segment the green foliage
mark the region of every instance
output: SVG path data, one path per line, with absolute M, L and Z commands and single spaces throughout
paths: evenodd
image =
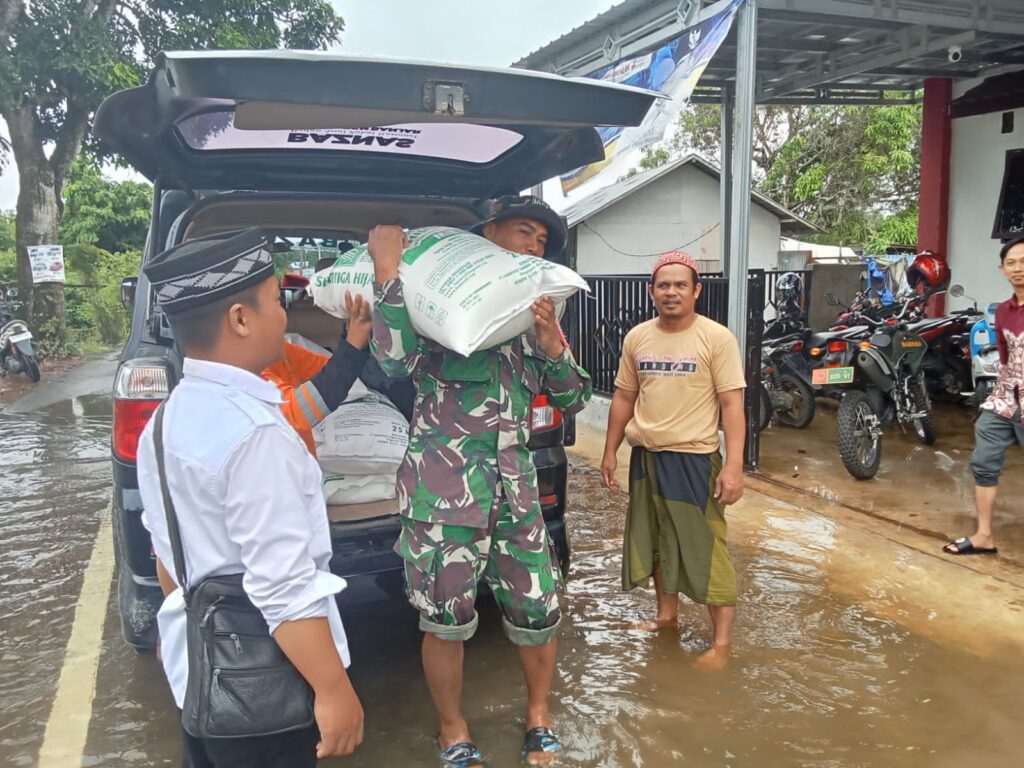
M 64 211 L 60 226 L 60 239 L 63 244 L 92 244 L 104 250 L 114 252 L 135 250 L 140 252 L 144 247 L 150 216 L 152 188 L 147 184 L 130 181 L 117 182 L 103 178 L 98 161 L 84 154 L 75 163 L 68 183 L 64 188 Z
M 0 211 L 0 251 L 13 250 L 16 246 L 16 226 L 15 215 L 13 211 Z
M 114 91 L 141 84 L 159 50 L 206 49 L 326 48 L 339 40 L 344 24 L 328 0 L 55 0 L 0 0 L 0 112 L 11 134 L 11 141 L 0 141 L 0 172 L 14 155 L 22 181 L 30 181 L 41 191 L 21 212 L 44 239 L 58 236 L 61 196 L 83 143 L 89 145 L 90 120 L 103 98 Z M 122 190 L 109 215 L 90 205 L 97 201 L 83 188 L 78 221 L 68 225 L 71 241 L 100 243 L 116 251 L 137 246 L 138 207 L 132 202 L 138 190 Z M 41 326 L 48 302 L 32 300 L 32 321 Z M 49 289 L 39 295 L 53 294 L 51 306 L 62 307 L 58 292 Z M 53 326 L 62 337 L 63 317 L 56 317 Z
M 130 315 L 120 303 L 120 283 L 123 278 L 138 275 L 141 263 L 141 251 L 131 251 L 112 253 L 91 245 L 81 244 L 65 246 L 65 261 L 68 286 L 66 290 L 66 303 L 68 338 L 79 348 L 90 345 L 116 346 L 124 342 L 130 329 Z
M 24 0 L 0 1 L 0 111 L 25 106 L 33 109 L 39 131 L 35 139 L 62 143 L 70 123 L 86 119 L 106 94 L 141 83 L 156 53 L 162 50 L 201 49 L 272 49 L 280 47 L 322 49 L 338 41 L 344 24 L 327 0 L 148 0 L 104 0 L 96 3 L 77 0 L 49 0 L 29 3 Z M 68 162 L 78 153 L 75 147 Z
M 769 106 L 757 108 L 754 127 L 754 184 L 759 191 L 824 229 L 825 235 L 809 238 L 827 243 L 864 246 L 882 253 L 888 245 L 916 243 L 916 231 L 910 231 L 916 216 L 920 154 L 921 107 L 911 105 L 871 106 Z M 717 106 L 693 106 L 682 112 L 676 134 L 668 146 L 645 150 L 641 168 L 654 167 L 683 152 L 695 151 L 717 158 L 720 144 L 720 112 Z

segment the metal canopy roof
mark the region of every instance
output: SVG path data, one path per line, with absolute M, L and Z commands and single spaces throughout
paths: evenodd
M 972 78 L 1024 67 L 1024 0 L 758 0 L 756 100 L 761 103 L 866 104 L 914 102 L 927 77 Z M 517 62 L 515 66 L 577 76 L 652 49 L 725 5 L 707 0 L 626 0 Z M 691 101 L 720 103 L 722 87 L 733 88 L 736 66 L 736 25 L 705 71 Z M 950 46 L 960 46 L 961 60 L 950 61 Z

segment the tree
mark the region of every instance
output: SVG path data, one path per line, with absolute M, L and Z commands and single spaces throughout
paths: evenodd
M 920 153 L 921 108 L 914 106 L 890 106 L 812 107 L 802 106 L 762 106 L 755 111 L 753 159 L 755 167 L 754 182 L 759 191 L 826 230 L 825 241 L 881 249 L 901 238 L 902 243 L 916 241 L 916 217 Z M 692 149 L 717 158 L 720 144 L 720 112 L 716 106 L 695 106 L 681 113 L 678 130 L 670 143 L 670 154 Z M 653 158 L 656 153 L 648 153 L 644 159 Z
M 103 177 L 98 160 L 84 153 L 73 166 L 69 180 L 64 189 L 64 209 L 59 232 L 63 244 L 90 244 L 111 253 L 143 250 L 151 212 L 152 189 L 149 184 L 130 181 L 113 181 Z
M 249 48 L 324 48 L 338 40 L 344 24 L 325 0 L 65 0 L 0 0 L 0 112 L 10 132 L 10 151 L 18 168 L 20 190 L 17 206 L 18 274 L 30 321 L 38 328 L 50 317 L 54 333 L 64 333 L 64 288 L 58 284 L 32 285 L 27 249 L 31 245 L 57 243 L 63 204 L 63 192 L 90 125 L 91 116 L 105 95 L 140 83 L 153 56 L 162 49 Z M 7 159 L 7 149 L 0 144 L 0 170 Z

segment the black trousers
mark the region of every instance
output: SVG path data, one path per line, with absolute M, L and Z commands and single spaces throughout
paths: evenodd
M 199 739 L 182 730 L 184 751 L 183 768 L 316 768 L 316 745 L 319 740 L 319 732 L 315 724 L 309 728 L 273 736 L 230 739 Z

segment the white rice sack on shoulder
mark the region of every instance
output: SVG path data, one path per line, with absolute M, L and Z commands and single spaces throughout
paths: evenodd
M 560 305 L 578 290 L 589 290 L 585 280 L 568 267 L 540 258 L 508 251 L 475 234 L 449 227 L 428 227 L 409 231 L 409 248 L 405 251 L 399 270 L 410 320 L 417 333 L 465 356 L 477 350 L 502 344 L 531 329 L 536 323 L 530 306 L 545 295 Z M 345 290 L 359 292 L 368 279 L 372 291 L 373 263 L 362 245 L 343 255 L 335 266 L 314 276 L 312 292 L 315 304 L 333 315 L 342 317 Z

